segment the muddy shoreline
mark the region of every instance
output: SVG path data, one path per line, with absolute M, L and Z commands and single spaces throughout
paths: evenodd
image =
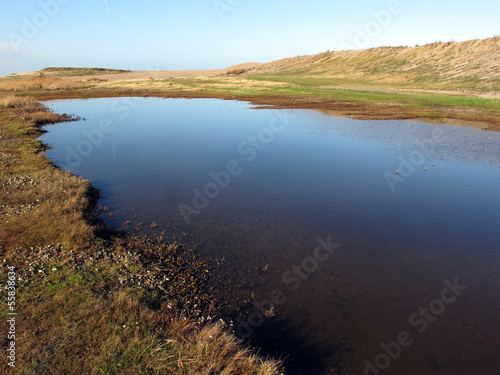
M 29 94 L 40 100 L 86 99 L 97 98 L 124 97 L 152 97 L 190 99 L 214 99 L 244 101 L 249 102 L 257 108 L 318 110 L 331 115 L 361 120 L 417 120 L 447 125 L 470 126 L 491 131 L 500 131 L 500 118 L 479 112 L 463 114 L 454 109 L 443 106 L 433 109 L 437 111 L 428 115 L 423 115 L 416 110 L 394 103 L 383 104 L 379 103 L 349 102 L 329 98 L 305 97 L 278 95 L 239 95 L 188 91 L 166 92 L 123 90 L 97 90 L 87 91 L 77 90 L 66 92 L 42 92 Z

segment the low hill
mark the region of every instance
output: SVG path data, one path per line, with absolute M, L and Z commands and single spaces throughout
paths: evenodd
M 92 75 L 111 74 L 115 74 L 129 72 L 131 70 L 112 69 L 100 68 L 87 68 L 65 67 L 46 67 L 38 72 L 48 75 L 63 76 L 83 76 Z
M 173 70 L 135 71 L 116 69 L 93 68 L 57 67 L 48 67 L 38 71 L 15 74 L 2 78 L 26 78 L 43 76 L 56 77 L 73 77 L 98 76 L 104 80 L 118 81 L 125 80 L 141 80 L 158 79 L 198 77 L 205 77 L 227 75 L 238 75 L 258 68 L 263 64 L 250 62 L 252 63 L 244 63 L 221 69 L 199 70 Z
M 417 47 L 385 47 L 362 50 L 327 52 L 309 56 L 301 56 L 284 59 L 265 64 L 251 71 L 251 74 L 294 77 L 301 76 L 327 78 L 340 81 L 373 84 L 384 84 L 402 86 L 408 86 L 414 88 L 462 91 L 488 93 L 500 93 L 500 37 L 493 38 L 460 42 L 435 43 Z

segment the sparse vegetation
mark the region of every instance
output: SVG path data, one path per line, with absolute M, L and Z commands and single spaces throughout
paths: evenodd
M 289 58 L 265 64 L 252 71 L 252 75 L 291 77 L 304 77 L 329 79 L 354 85 L 370 83 L 381 88 L 427 90 L 451 90 L 472 95 L 479 93 L 498 93 L 500 89 L 500 73 L 497 62 L 500 57 L 500 37 L 458 43 L 450 42 L 444 43 L 438 42 L 419 47 L 385 47 L 354 51 L 328 52 L 316 55 Z
M 37 90 L 66 90 L 86 88 L 91 86 L 83 82 L 71 79 L 66 79 L 43 76 L 28 78 L 20 79 L 13 79 L 0 81 L 0 90 L 18 92 L 23 92 Z

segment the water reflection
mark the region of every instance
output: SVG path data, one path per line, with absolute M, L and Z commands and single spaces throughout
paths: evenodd
M 496 354 L 500 348 L 499 243 L 500 134 L 466 127 L 456 127 L 409 121 L 358 121 L 302 110 L 252 109 L 248 103 L 215 100 L 153 99 L 113 99 L 55 101 L 49 104 L 58 112 L 75 113 L 89 120 L 49 126 L 43 140 L 54 147 L 46 153 L 57 164 L 91 180 L 105 196 L 100 203 L 107 206 L 114 216 L 104 218 L 108 224 L 133 231 L 140 222 L 144 225 L 138 234 L 153 234 L 165 230 L 168 239 L 201 244 L 199 251 L 224 261 L 220 271 L 225 283 L 215 285 L 222 299 L 248 301 L 243 321 L 255 310 L 254 302 L 266 301 L 274 290 L 281 290 L 284 298 L 254 331 L 249 339 L 272 353 L 285 352 L 291 355 L 288 361 L 293 374 L 326 374 L 341 366 L 349 373 L 363 373 L 367 359 L 373 362 L 382 350 L 380 344 L 394 342 L 402 330 L 407 330 L 415 341 L 383 372 L 389 374 L 423 374 L 494 373 L 500 364 Z M 440 296 L 445 281 L 456 278 L 469 287 L 422 335 L 413 330 L 408 317 Z M 306 278 L 292 272 L 314 253 L 318 237 L 329 237 L 341 245 L 332 256 L 316 265 Z M 80 163 L 68 165 L 69 148 L 82 157 Z M 180 204 L 196 210 L 188 222 Z M 287 282 L 292 276 L 302 279 L 298 288 Z M 107 133 L 102 130 L 102 120 L 112 129 Z M 159 225 L 155 230 L 148 227 L 153 221 Z M 87 140 L 92 147 L 81 146 Z

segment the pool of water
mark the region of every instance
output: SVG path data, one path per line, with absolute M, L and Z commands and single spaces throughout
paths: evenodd
M 472 128 L 407 121 L 362 121 L 330 116 L 319 112 L 300 110 L 253 109 L 249 103 L 206 99 L 112 98 L 106 99 L 54 101 L 46 104 L 56 111 L 77 114 L 86 120 L 48 126 L 42 140 L 53 147 L 46 154 L 58 165 L 88 179 L 104 194 L 99 203 L 109 209 L 101 218 L 110 225 L 142 235 L 155 235 L 164 231 L 166 239 L 197 245 L 200 253 L 221 261 L 219 272 L 223 281 L 213 284 L 215 294 L 223 301 L 247 301 L 236 318 L 236 332 L 267 353 L 287 356 L 286 363 L 291 374 L 383 373 L 388 374 L 496 374 L 500 365 L 500 215 L 500 134 Z

